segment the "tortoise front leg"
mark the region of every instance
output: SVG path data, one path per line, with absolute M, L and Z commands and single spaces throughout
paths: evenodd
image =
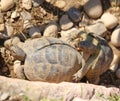
M 17 60 L 14 62 L 14 69 L 13 67 L 14 71 L 14 72 L 17 78 L 22 79 L 26 79 L 26 78 L 24 74 L 24 65 L 21 65 L 21 61 Z
M 97 58 L 98 54 L 92 54 L 88 59 L 85 65 L 83 64 L 81 69 L 76 73 L 72 76 L 74 76 L 73 80 L 76 82 L 77 82 L 83 78 L 89 70 L 94 63 L 94 60 Z

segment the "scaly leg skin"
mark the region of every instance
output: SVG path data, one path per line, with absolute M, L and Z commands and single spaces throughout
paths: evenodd
M 83 75 L 84 77 L 94 63 L 94 60 L 97 58 L 98 54 L 91 54 L 93 55 L 89 57 L 84 67 L 84 64 L 81 69 L 75 74 L 72 76 L 74 76 L 73 81 L 77 82 L 83 78 Z
M 16 60 L 14 63 L 14 72 L 17 78 L 22 79 L 26 79 L 26 78 L 24 74 L 24 65 L 21 65 L 21 61 Z

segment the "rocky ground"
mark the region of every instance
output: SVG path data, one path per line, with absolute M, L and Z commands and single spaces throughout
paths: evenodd
M 17 41 L 13 42 L 11 41 L 12 44 L 16 44 L 16 42 L 20 40 L 23 41 L 31 37 L 34 38 L 36 37 L 49 36 L 60 38 L 60 37 L 65 38 L 67 38 L 71 32 L 79 29 L 80 30 L 84 30 L 88 32 L 92 32 L 106 39 L 112 48 L 113 49 L 114 57 L 113 61 L 111 64 L 110 69 L 101 76 L 100 85 L 115 87 L 120 88 L 120 68 L 119 64 L 120 60 L 120 11 L 120 0 L 115 1 L 113 0 L 73 0 L 22 0 L 1 0 L 0 5 L 1 3 L 0 10 L 1 8 L 0 17 L 0 43 L 1 47 L 5 46 L 8 50 L 10 47 L 7 40 L 10 38 L 16 38 Z M 11 77 L 15 77 L 14 73 L 12 71 L 13 62 L 11 57 L 9 51 L 6 51 L 6 55 L 1 55 L 0 74 L 4 76 Z M 85 78 L 82 81 L 84 82 Z

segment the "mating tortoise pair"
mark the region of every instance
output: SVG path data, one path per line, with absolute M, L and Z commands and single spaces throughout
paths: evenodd
M 17 59 L 15 60 L 19 60 L 23 62 L 23 65 L 17 65 L 22 63 L 18 61 L 16 63 L 15 61 L 15 71 L 18 78 L 25 78 L 29 80 L 37 81 L 54 82 L 59 83 L 57 82 L 66 81 L 77 81 L 81 80 L 84 76 L 86 76 L 89 82 L 92 83 L 96 84 L 99 82 L 99 78 L 101 74 L 108 70 L 108 69 L 113 57 L 113 54 L 111 49 L 107 43 L 103 38 L 94 35 L 94 34 L 82 32 L 78 32 L 76 36 L 76 40 L 71 37 L 69 41 L 75 45 L 74 47 L 71 45 L 59 39 L 51 37 L 46 37 L 31 39 L 26 40 L 23 44 L 23 42 L 19 42 L 19 43 L 10 47 L 11 54 Z

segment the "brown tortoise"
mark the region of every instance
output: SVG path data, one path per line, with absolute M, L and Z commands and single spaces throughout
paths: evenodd
M 50 82 L 72 81 L 74 80 L 77 81 L 81 80 L 85 75 L 90 83 L 98 84 L 100 75 L 110 68 L 109 67 L 109 66 L 112 60 L 113 56 L 112 50 L 104 39 L 95 35 L 91 33 L 88 34 L 83 32 L 81 32 L 75 35 L 77 35 L 77 40 L 72 39 L 72 43 L 76 43 L 75 46 L 81 50 L 81 52 L 79 52 L 73 47 L 65 42 L 59 39 L 50 37 L 45 37 L 33 39 L 29 39 L 23 43 L 21 42 L 16 45 L 12 46 L 11 49 L 12 54 L 16 59 L 24 61 L 24 65 L 20 66 L 17 65 L 16 71 L 16 75 L 20 78 L 24 78 L 25 77 L 30 80 L 36 80 Z M 83 54 L 83 58 L 81 53 L 82 52 Z

